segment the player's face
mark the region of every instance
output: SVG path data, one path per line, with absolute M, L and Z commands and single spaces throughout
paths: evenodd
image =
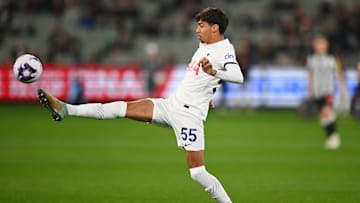
M 200 41 L 204 43 L 210 43 L 212 38 L 213 32 L 214 34 L 215 25 L 211 25 L 205 21 L 199 20 L 198 23 L 196 30 L 196 33 Z
M 328 50 L 328 44 L 327 40 L 322 38 L 319 38 L 314 40 L 313 45 L 315 52 L 319 54 L 326 54 Z

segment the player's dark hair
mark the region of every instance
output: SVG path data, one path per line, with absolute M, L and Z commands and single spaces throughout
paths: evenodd
M 328 41 L 328 39 L 326 35 L 322 34 L 317 34 L 313 36 L 313 40 L 321 39 L 327 41 Z
M 220 34 L 224 34 L 228 25 L 228 18 L 224 11 L 218 8 L 210 7 L 204 9 L 203 10 L 196 14 L 195 19 L 198 21 L 204 21 L 211 25 L 217 24 L 219 26 L 219 30 Z

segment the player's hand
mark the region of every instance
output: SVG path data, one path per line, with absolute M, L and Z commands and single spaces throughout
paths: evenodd
M 215 104 L 214 104 L 213 100 L 210 100 L 209 104 L 210 108 L 215 108 Z
M 201 59 L 199 63 L 201 66 L 203 71 L 208 74 L 213 76 L 215 75 L 217 71 L 212 68 L 212 64 L 210 62 L 207 58 L 202 58 L 204 59 Z

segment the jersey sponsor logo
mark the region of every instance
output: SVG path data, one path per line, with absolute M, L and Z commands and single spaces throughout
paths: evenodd
M 225 61 L 227 59 L 233 59 L 236 57 L 232 54 L 226 54 L 224 57 Z
M 196 76 L 197 75 L 199 74 L 200 67 L 199 63 L 195 61 L 191 61 L 188 65 L 187 67 L 187 71 L 191 72 L 194 71 Z

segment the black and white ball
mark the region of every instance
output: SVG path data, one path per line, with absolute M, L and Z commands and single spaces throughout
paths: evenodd
M 39 58 L 36 57 L 30 54 L 26 54 L 18 57 L 15 62 L 13 66 L 13 71 L 15 76 L 18 81 L 25 83 L 31 83 L 37 81 L 40 77 L 42 73 L 42 64 Z

